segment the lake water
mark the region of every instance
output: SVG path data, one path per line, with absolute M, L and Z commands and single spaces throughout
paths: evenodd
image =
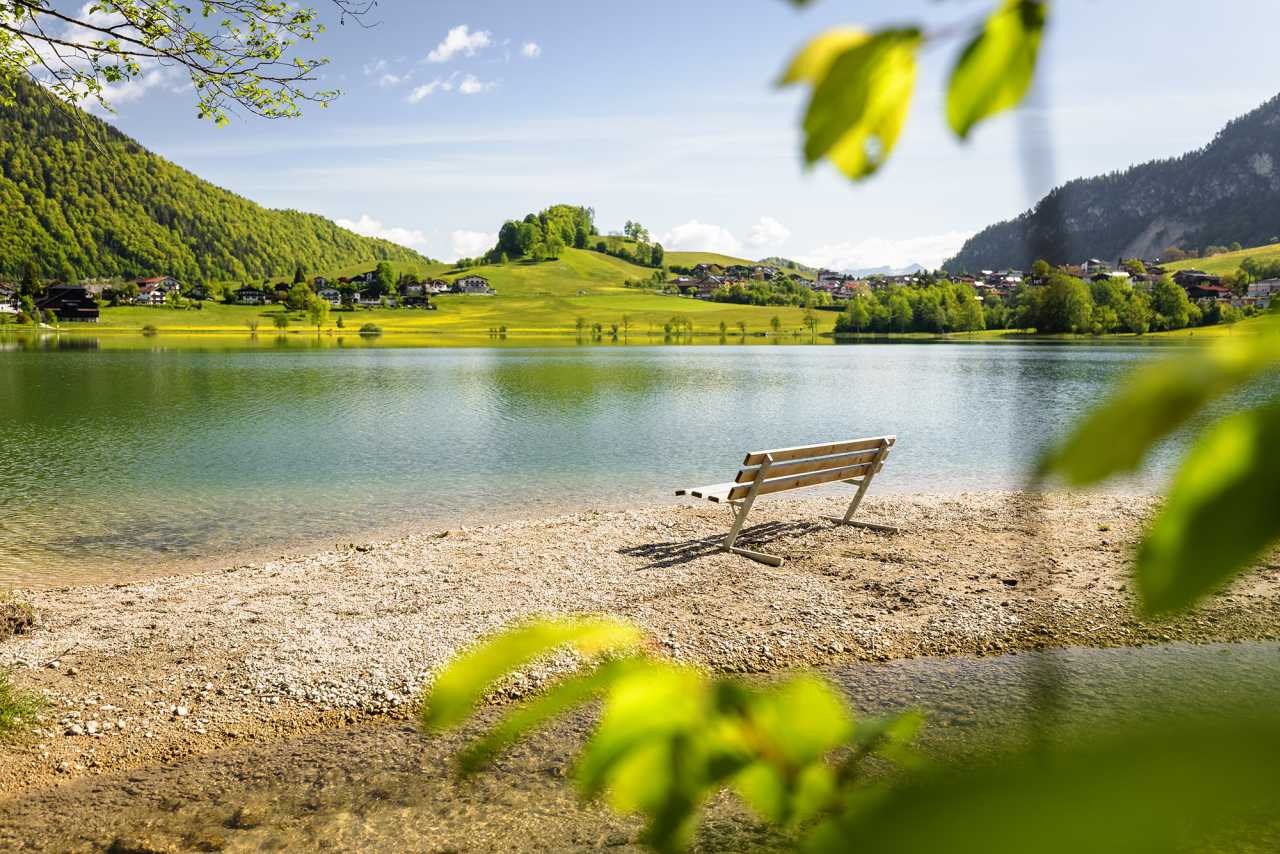
M 675 487 L 730 480 L 744 451 L 891 432 L 900 440 L 876 491 L 954 491 L 1018 486 L 1035 454 L 1134 365 L 1158 348 L 1128 345 L 911 343 L 829 347 L 744 346 L 421 349 L 93 349 L 92 339 L 79 339 L 78 347 L 37 350 L 13 346 L 0 356 L 0 587 L 123 580 L 188 561 L 227 563 L 240 554 L 291 544 L 347 542 L 369 531 L 416 525 L 435 527 L 566 509 L 670 500 Z M 1167 451 L 1128 489 L 1156 488 L 1171 459 Z

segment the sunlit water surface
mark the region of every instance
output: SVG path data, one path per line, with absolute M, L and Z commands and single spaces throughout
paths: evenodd
M 1018 486 L 1038 450 L 1110 389 L 1123 373 L 1161 347 L 1103 345 L 909 343 L 835 347 L 698 347 L 282 350 L 96 349 L 82 341 L 72 349 L 0 351 L 0 587 L 122 580 L 187 562 L 224 563 L 238 555 L 288 544 L 345 541 L 365 532 L 416 525 L 431 527 L 590 506 L 615 507 L 670 499 L 674 487 L 729 480 L 744 451 L 891 432 L 900 442 L 876 490 L 945 492 Z M 1158 486 L 1173 456 L 1166 448 L 1145 474 L 1120 487 L 1146 491 Z

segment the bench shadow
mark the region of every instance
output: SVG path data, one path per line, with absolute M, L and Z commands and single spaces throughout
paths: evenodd
M 648 569 L 669 567 L 691 562 L 699 558 L 722 552 L 721 545 L 727 532 L 693 540 L 645 544 L 620 549 L 618 553 L 626 556 L 641 558 L 649 562 L 642 568 Z M 804 534 L 831 527 L 820 522 L 783 522 L 773 521 L 745 528 L 739 535 L 736 545 L 753 548 L 768 544 L 784 537 Z

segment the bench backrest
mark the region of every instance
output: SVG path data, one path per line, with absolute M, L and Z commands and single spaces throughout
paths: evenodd
M 735 480 L 738 485 L 732 488 L 727 497 L 734 501 L 746 498 L 759 479 L 764 476 L 755 494 L 762 495 L 839 481 L 861 479 L 879 472 L 896 440 L 894 435 L 748 453 Z

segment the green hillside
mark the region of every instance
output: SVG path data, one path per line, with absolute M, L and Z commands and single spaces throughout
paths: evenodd
M 1205 258 L 1192 258 L 1163 265 L 1170 270 L 1186 269 L 1195 269 L 1219 275 L 1236 271 L 1246 258 L 1252 258 L 1258 262 L 1275 263 L 1280 262 L 1280 243 L 1276 243 L 1244 249 L 1240 251 L 1224 253 Z
M 558 260 L 533 263 L 520 261 L 469 268 L 466 272 L 482 275 L 489 279 L 500 296 L 539 297 L 589 295 L 628 293 L 623 287 L 623 281 L 649 279 L 655 271 L 594 251 L 565 248 Z M 462 274 L 459 270 L 450 270 L 445 279 L 451 279 Z
M 739 335 L 739 323 L 745 324 L 749 336 L 772 332 L 771 320 L 778 316 L 784 338 L 807 332 L 804 309 L 792 307 L 762 307 L 713 302 L 624 287 L 624 281 L 649 279 L 655 271 L 593 251 L 568 248 L 558 260 L 535 263 L 520 261 L 462 269 L 438 263 L 418 272 L 451 280 L 465 274 L 485 275 L 497 291 L 495 296 L 445 294 L 431 298 L 435 311 L 415 309 L 362 309 L 332 312 L 324 326 L 329 333 L 340 334 L 336 321 L 341 317 L 348 335 L 367 322 L 377 324 L 385 333 L 435 336 L 434 342 L 486 335 L 503 326 L 512 337 L 538 337 L 576 335 L 579 317 L 588 326 L 630 325 L 633 338 L 663 334 L 663 327 L 677 318 L 689 321 L 698 336 L 717 336 L 722 322 L 730 335 Z M 305 333 L 308 322 L 303 312 L 286 312 L 282 306 L 244 306 L 205 302 L 199 310 L 133 306 L 103 309 L 100 323 L 90 327 L 63 326 L 64 331 L 97 333 L 138 332 L 149 326 L 161 333 L 245 333 L 256 323 L 260 334 L 275 334 L 274 318 L 285 313 L 290 319 L 289 335 Z M 818 311 L 818 332 L 830 332 L 837 316 L 835 312 Z M 349 275 L 367 270 L 368 264 L 328 271 L 326 275 Z M 407 265 L 392 263 L 397 273 L 409 271 Z
M 260 280 L 267 277 L 291 276 L 299 262 L 313 272 L 343 265 L 376 263 L 379 259 L 426 265 L 427 259 L 412 250 L 388 242 L 359 236 L 319 216 L 288 210 L 270 210 L 209 183 L 150 152 L 109 125 L 56 100 L 35 85 L 19 80 L 13 105 L 0 108 L 0 242 L 0 277 L 16 279 L 30 259 L 43 277 L 67 279 L 168 274 L 188 282 Z
M 761 262 L 710 252 L 670 251 L 665 253 L 666 265 L 673 266 L 693 267 L 699 264 L 712 264 L 721 266 L 744 265 L 753 265 Z

